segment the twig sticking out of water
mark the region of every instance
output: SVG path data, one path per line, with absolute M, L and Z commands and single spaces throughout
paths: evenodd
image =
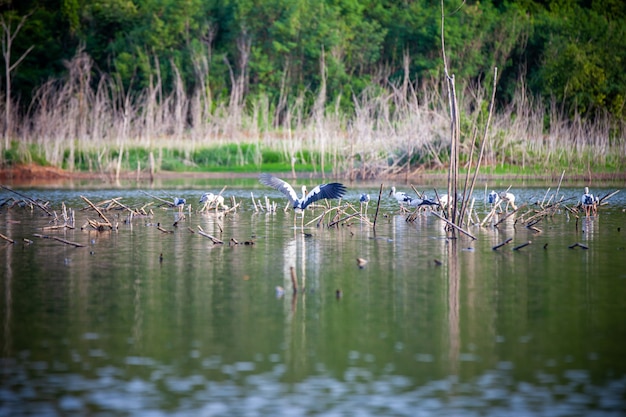
M 295 270 L 295 267 L 291 266 L 290 269 L 290 273 L 293 290 L 293 294 L 296 294 L 298 290 L 297 278 Z
M 197 226 L 199 230 L 198 233 L 200 235 L 210 239 L 214 244 L 221 244 L 225 243 L 221 240 L 205 232 L 199 224 L 198 226 Z
M 141 192 L 149 196 L 150 197 L 160 201 L 170 207 L 174 207 L 174 205 L 172 201 L 165 200 L 156 196 L 150 194 L 145 191 L 141 190 L 138 190 Z
M 358 212 L 351 214 L 337 220 L 332 221 L 328 226 L 330 228 L 334 226 L 339 223 L 343 222 L 357 216 L 360 216 L 360 213 Z
M 0 238 L 9 242 L 10 243 L 14 243 L 14 240 L 13 240 L 6 236 L 0 233 Z
M 381 200 L 382 192 L 384 184 L 381 183 L 377 203 L 375 214 L 372 227 L 373 227 L 374 231 L 376 226 L 377 218 L 379 211 L 380 204 Z
M 499 244 L 492 247 L 492 251 L 493 249 L 494 251 L 506 245 L 512 241 L 513 240 L 512 238 L 508 238 L 503 242 Z
M 83 196 L 79 196 L 92 207 L 104 221 L 105 222 L 99 225 L 103 226 L 107 226 L 111 229 L 113 229 L 113 225 L 112 224 L 105 215 L 101 212 L 99 208 L 97 207 L 90 201 L 85 197 Z M 100 227 L 96 227 L 96 229 L 100 230 Z
M 458 230 L 467 236 L 473 239 L 473 240 L 477 240 L 477 238 L 470 233 L 455 224 L 448 220 L 443 217 L 434 211 L 431 213 L 454 228 Z
M 583 244 L 577 242 L 567 247 L 570 249 L 573 249 L 577 247 L 579 247 L 585 250 L 589 249 L 589 247 Z
M 512 249 L 514 251 L 516 251 L 521 249 L 531 244 L 532 243 L 531 241 L 527 241 L 527 242 L 517 246 Z
M 4 185 L 0 185 L 0 187 L 6 190 L 14 193 L 18 195 L 24 199 L 27 202 L 31 204 L 36 206 L 45 212 L 50 216 L 54 215 L 44 205 L 38 202 L 34 199 L 14 190 L 13 189 L 9 187 Z

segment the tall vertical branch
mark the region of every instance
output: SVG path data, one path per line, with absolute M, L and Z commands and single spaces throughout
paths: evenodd
M 11 74 L 15 69 L 26 57 L 33 49 L 35 45 L 31 45 L 14 63 L 11 63 L 12 45 L 15 38 L 22 28 L 25 22 L 32 13 L 31 12 L 21 18 L 15 29 L 13 31 L 10 19 L 5 20 L 5 16 L 0 16 L 0 24 L 3 30 L 2 39 L 2 52 L 5 63 L 5 84 L 6 88 L 5 95 L 5 120 L 3 136 L 4 136 L 4 149 L 8 149 L 10 144 L 9 138 L 13 130 L 12 122 L 11 95 Z
M 450 113 L 451 140 L 450 145 L 450 158 L 448 174 L 448 189 L 449 203 L 447 206 L 447 216 L 453 224 L 456 224 L 457 218 L 457 200 L 458 188 L 457 190 L 459 154 L 458 154 L 460 137 L 458 108 L 456 96 L 455 81 L 455 77 L 449 74 L 445 50 L 445 21 L 444 2 L 441 0 L 441 32 L 442 54 L 444 66 L 444 72 L 448 89 L 448 98 Z M 456 235 L 454 228 L 448 228 L 448 232 L 452 238 Z
M 498 76 L 498 70 L 496 66 L 494 69 L 494 79 L 492 89 L 492 94 L 489 109 L 489 111 L 485 127 L 478 158 L 469 191 L 466 195 L 471 196 L 473 192 L 477 176 L 483 159 L 485 147 L 487 142 L 489 129 L 493 112 L 495 101 L 496 88 Z M 462 224 L 469 199 L 468 197 L 464 197 L 461 210 L 461 218 L 460 223 Z M 468 176 L 471 169 L 471 165 L 468 169 Z

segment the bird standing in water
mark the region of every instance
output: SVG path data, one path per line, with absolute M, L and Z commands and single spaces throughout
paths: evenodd
M 365 212 L 367 216 L 367 210 L 370 199 L 370 195 L 366 193 L 362 193 L 359 199 L 361 207 L 361 210 L 362 212 L 363 204 L 365 204 Z
M 585 186 L 584 193 L 581 198 L 581 203 L 587 217 L 597 212 L 597 199 L 589 192 L 589 188 Z
M 343 197 L 346 191 L 346 187 L 340 183 L 332 183 L 322 184 L 315 187 L 309 192 L 301 198 L 299 198 L 292 186 L 283 180 L 270 174 L 263 173 L 259 177 L 259 181 L 263 184 L 279 191 L 285 195 L 291 204 L 294 211 L 303 211 L 312 203 L 321 199 L 334 199 Z M 295 215 L 294 217 L 294 228 L 295 226 Z M 303 186 L 303 195 L 305 190 Z

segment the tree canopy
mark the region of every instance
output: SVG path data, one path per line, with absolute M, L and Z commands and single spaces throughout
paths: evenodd
M 303 95 L 311 100 L 321 91 L 331 103 L 337 99 L 345 106 L 350 106 L 352 96 L 377 83 L 402 80 L 407 71 L 413 81 L 440 77 L 442 70 L 441 45 L 441 2 L 429 0 L 262 0 L 5 0 L 0 3 L 0 13 L 6 22 L 16 22 L 28 15 L 21 31 L 12 44 L 14 58 L 33 48 L 13 74 L 12 96 L 23 106 L 27 106 L 36 87 L 67 72 L 66 63 L 80 50 L 93 60 L 91 83 L 103 77 L 115 78 L 128 94 L 139 93 L 159 80 L 164 91 L 176 89 L 180 82 L 188 93 L 202 88 L 214 100 L 266 96 L 275 103 Z M 520 1 L 486 0 L 445 2 L 445 39 L 450 69 L 463 82 L 478 83 L 489 77 L 495 65 L 499 68 L 498 98 L 502 103 L 509 99 L 521 83 L 542 100 L 557 103 L 569 113 L 588 117 L 608 113 L 619 119 L 626 119 L 626 3 L 620 0 L 592 0 Z

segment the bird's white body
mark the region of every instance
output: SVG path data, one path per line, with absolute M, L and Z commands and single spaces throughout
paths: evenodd
M 515 195 L 509 192 L 501 192 L 500 194 L 500 198 L 502 201 L 506 201 L 506 204 L 505 211 L 508 211 L 509 204 L 513 209 L 513 210 L 517 210 L 517 206 L 515 204 Z
M 438 203 L 434 201 L 429 199 L 424 195 L 422 199 L 416 197 L 412 197 L 405 193 L 396 190 L 395 186 L 391 186 L 391 190 L 389 195 L 392 196 L 397 200 L 401 207 L 404 207 L 405 203 L 413 207 L 429 206 L 438 205 Z
M 397 191 L 396 190 L 395 186 L 391 186 L 391 190 L 389 195 L 394 197 L 400 205 L 402 208 L 405 203 L 410 204 L 413 199 L 412 197 L 411 197 L 407 194 L 405 192 Z
M 493 189 L 488 195 L 488 202 L 490 205 L 494 205 L 498 203 L 500 201 L 500 197 L 497 192 L 496 193 Z
M 220 207 L 225 209 L 229 208 L 224 204 L 224 197 L 220 195 L 216 195 L 212 193 L 208 192 L 202 195 L 199 202 L 204 204 L 203 209 L 204 210 L 211 207 L 214 203 L 216 209 Z

